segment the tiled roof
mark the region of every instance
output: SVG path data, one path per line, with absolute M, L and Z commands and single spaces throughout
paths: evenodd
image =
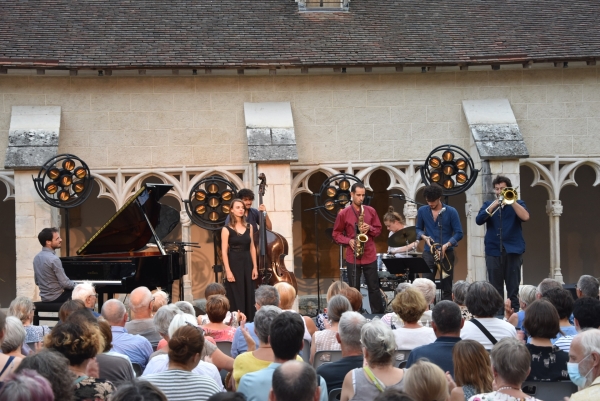
M 348 66 L 489 64 L 497 62 L 551 61 L 600 58 L 600 30 L 598 24 L 600 0 L 550 0 L 538 1 L 516 0 L 351 0 L 349 12 L 328 13 L 320 12 L 300 13 L 294 0 L 15 0 L 0 0 L 0 65 L 46 68 L 237 68 L 259 66 Z

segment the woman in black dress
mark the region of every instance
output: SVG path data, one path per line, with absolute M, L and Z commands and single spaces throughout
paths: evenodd
M 253 227 L 245 222 L 245 208 L 243 203 L 240 199 L 236 199 L 231 202 L 230 217 L 230 223 L 222 228 L 221 238 L 223 262 L 226 274 L 225 286 L 230 305 L 230 311 L 239 311 L 244 313 L 248 321 L 253 321 L 255 311 L 254 286 L 253 280 L 257 279 L 258 275 L 256 256 L 256 249 L 253 242 Z

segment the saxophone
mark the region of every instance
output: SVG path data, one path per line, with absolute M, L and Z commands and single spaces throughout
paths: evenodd
M 364 252 L 364 244 L 368 241 L 368 237 L 366 234 L 360 233 L 360 229 L 364 222 L 364 208 L 361 204 L 361 212 L 358 218 L 358 224 L 359 232 L 355 238 L 355 244 L 356 258 L 359 259 L 363 256 Z

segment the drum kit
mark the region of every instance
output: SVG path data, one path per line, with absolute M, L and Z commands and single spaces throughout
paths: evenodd
M 394 291 L 399 283 L 410 281 L 408 275 L 409 274 L 395 274 L 389 273 L 383 259 L 403 258 L 408 257 L 421 257 L 422 252 L 407 252 L 395 254 L 383 253 L 377 253 L 377 259 L 378 273 L 380 281 L 380 288 L 384 291 Z M 410 226 L 396 232 L 391 235 L 388 239 L 388 246 L 394 248 L 406 246 L 416 241 L 417 239 L 416 227 Z

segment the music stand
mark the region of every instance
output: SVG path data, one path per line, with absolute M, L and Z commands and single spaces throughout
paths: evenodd
M 403 274 L 410 278 L 414 278 L 415 274 L 420 273 L 427 273 L 431 274 L 431 271 L 422 257 L 411 257 L 409 258 L 383 258 L 382 260 L 387 269 L 389 273 L 394 274 Z

